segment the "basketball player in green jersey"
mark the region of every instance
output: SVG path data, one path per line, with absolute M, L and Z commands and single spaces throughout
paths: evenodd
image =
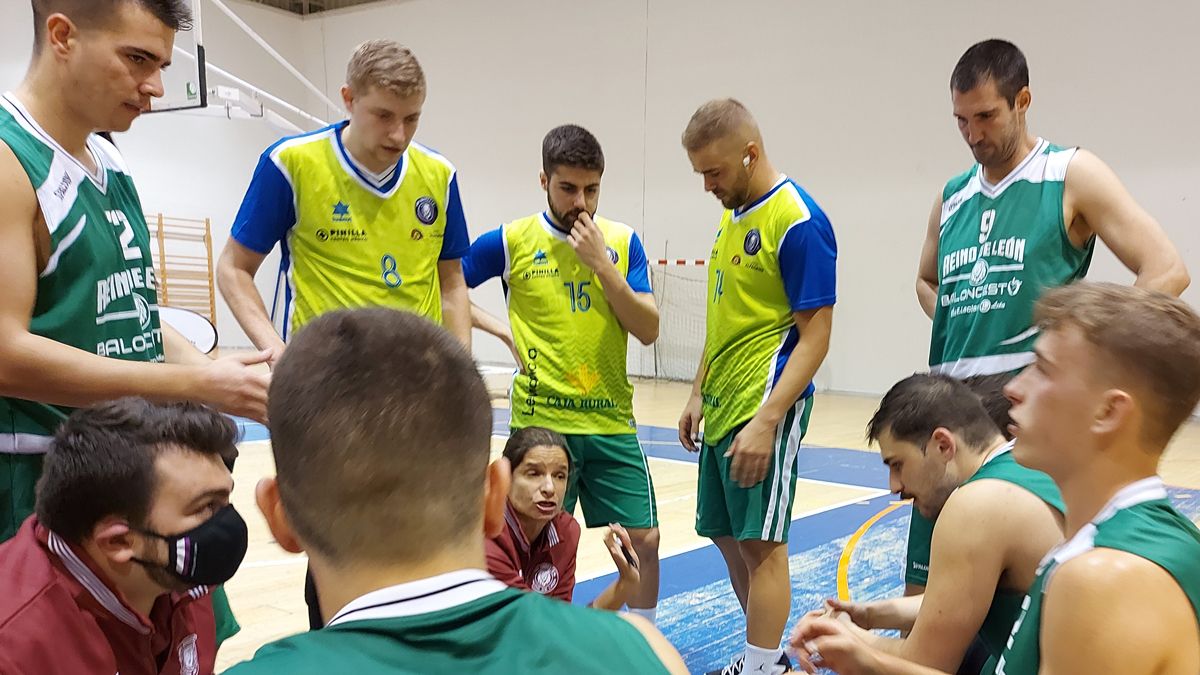
M 16 91 L 0 97 L 0 248 L 6 255 L 0 271 L 0 419 L 0 540 L 10 538 L 34 507 L 34 489 L 54 430 L 73 408 L 130 395 L 159 400 L 195 400 L 264 422 L 268 377 L 248 367 L 269 358 L 268 352 L 211 361 L 171 328 L 159 322 L 150 239 L 138 193 L 122 159 L 112 144 L 93 133 L 98 130 L 126 131 L 154 97 L 162 96 L 161 70 L 169 63 L 176 31 L 187 26 L 191 11 L 183 0 L 33 0 L 35 54 L 27 75 Z
M 707 296 L 705 347 L 690 399 L 679 421 L 679 440 L 688 450 L 700 452 L 696 532 L 712 539 L 725 557 L 732 585 L 746 612 L 747 640 L 744 655 L 725 668 L 724 673 L 775 673 L 790 668 L 779 647 L 790 609 L 791 587 L 788 565 L 787 542 L 796 487 L 797 454 L 811 414 L 814 375 L 827 353 L 836 293 L 836 240 L 829 219 L 803 188 L 773 167 L 765 152 L 760 131 L 749 110 L 732 98 L 707 102 L 692 117 L 681 139 L 695 171 L 703 176 L 704 185 L 726 208 L 712 249 Z M 704 440 L 697 445 L 700 420 L 705 422 Z
M 266 645 L 251 660 L 228 671 L 231 675 L 358 673 L 546 673 L 686 673 L 679 654 L 641 617 L 589 609 L 506 586 L 486 572 L 484 541 L 503 529 L 511 474 L 506 458 L 489 465 L 493 409 L 469 351 L 449 333 L 413 313 L 376 308 L 329 311 L 297 333 L 275 368 L 271 391 L 272 447 L 278 476 L 260 481 L 255 496 L 276 541 L 288 551 L 307 550 L 327 626 Z
M 1134 675 L 1192 675 L 1200 671 L 1200 530 L 1172 506 L 1157 469 L 1166 446 L 1200 401 L 1200 317 L 1186 303 L 1167 294 L 1119 285 L 1080 283 L 1049 291 L 1039 302 L 1034 320 L 1041 331 L 1034 360 L 1007 388 L 1017 441 L 1012 453 L 1023 466 L 1047 472 L 1061 489 L 1066 505 L 1065 542 L 1046 554 L 994 673 L 998 675 L 1054 675 L 1113 672 Z M 873 652 L 839 621 L 815 620 L 792 643 L 808 662 L 815 650 L 818 662 L 840 673 L 928 674 L 938 672 Z
M 1086 149 L 1055 145 L 1030 133 L 1025 119 L 1032 101 L 1026 58 L 1016 46 L 1003 40 L 987 40 L 970 47 L 958 61 L 950 80 L 954 116 L 977 164 L 946 183 L 934 201 L 921 254 L 916 289 L 922 309 L 934 321 L 928 361 L 931 371 L 962 377 L 1018 371 L 1033 360 L 1032 347 L 1037 332 L 1032 321 L 1033 305 L 1045 290 L 1082 278 L 1088 271 L 1097 236 L 1137 278 L 1134 285 L 1178 295 L 1190 282 L 1182 259 L 1155 219 L 1142 209 L 1107 165 Z M 931 524 L 914 513 L 906 578 L 915 593 L 925 582 Z
M 1015 463 L 1010 442 L 1000 433 L 980 398 L 964 383 L 942 375 L 917 374 L 898 382 L 884 397 L 869 426 L 868 439 L 879 444 L 882 460 L 889 466 L 891 490 L 913 500 L 915 508 L 937 523 L 932 553 L 930 583 L 922 598 L 899 598 L 868 602 L 826 601 L 829 609 L 845 612 L 861 630 L 860 637 L 883 652 L 951 672 L 960 669 L 977 634 L 987 652 L 974 667 L 977 673 L 988 658 L 999 658 L 1044 554 L 1062 541 L 1063 501 L 1050 476 Z M 867 632 L 873 629 L 895 629 L 909 633 L 905 639 L 889 639 Z M 822 609 L 809 614 L 797 630 L 803 633 L 806 623 L 824 614 Z

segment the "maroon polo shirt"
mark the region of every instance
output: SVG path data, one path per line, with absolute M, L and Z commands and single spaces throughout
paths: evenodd
M 570 602 L 575 584 L 576 556 L 581 532 L 579 524 L 572 515 L 561 511 L 532 542 L 527 541 L 511 503 L 507 503 L 505 515 L 506 524 L 501 533 L 486 543 L 488 572 L 510 587 L 533 591 Z
M 208 587 L 197 587 L 188 592 L 160 596 L 148 617 L 139 614 L 105 578 L 82 549 L 72 545 L 43 527 L 33 515 L 25 521 L 16 536 L 0 547 L 0 674 L 15 675 L 211 675 L 214 671 L 216 649 L 214 613 Z

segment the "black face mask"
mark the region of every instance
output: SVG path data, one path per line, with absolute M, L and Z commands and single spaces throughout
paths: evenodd
M 146 530 L 137 530 L 143 534 L 164 540 L 167 544 L 168 558 L 166 565 L 134 558 L 136 562 L 151 567 L 162 567 L 175 578 L 190 586 L 222 584 L 232 578 L 245 556 L 248 546 L 248 530 L 245 522 L 230 503 L 218 511 L 209 519 L 192 530 L 177 535 L 167 536 Z

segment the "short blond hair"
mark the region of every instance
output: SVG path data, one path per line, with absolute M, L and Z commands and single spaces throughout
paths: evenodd
M 363 95 L 373 87 L 385 89 L 403 98 L 422 93 L 426 91 L 426 81 L 422 67 L 411 50 L 391 40 L 372 40 L 363 43 L 356 49 L 347 67 L 346 81 L 351 90 Z
M 749 110 L 738 100 L 730 98 L 712 100 L 699 107 L 691 118 L 682 136 L 682 144 L 687 152 L 693 152 L 705 147 L 714 142 L 736 134 L 742 134 L 746 136 L 745 140 L 757 140 L 757 124 Z
M 1035 320 L 1042 331 L 1077 327 L 1086 340 L 1108 358 L 1103 370 L 1115 373 L 1118 380 L 1146 398 L 1146 440 L 1164 447 L 1200 402 L 1200 315 L 1181 299 L 1163 293 L 1111 283 L 1078 282 L 1046 292 L 1036 306 Z

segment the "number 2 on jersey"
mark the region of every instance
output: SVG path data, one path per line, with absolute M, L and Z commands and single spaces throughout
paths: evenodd
M 121 229 L 119 240 L 122 247 L 124 259 L 130 261 L 143 259 L 142 252 L 134 243 L 134 232 L 130 223 L 124 212 L 119 210 L 109 210 L 104 213 L 112 226 Z
M 570 299 L 571 307 L 571 312 L 587 312 L 591 307 L 592 303 L 591 298 L 586 289 L 587 286 L 591 284 L 591 281 L 582 281 L 577 284 L 570 282 L 564 282 L 563 286 L 567 288 Z

